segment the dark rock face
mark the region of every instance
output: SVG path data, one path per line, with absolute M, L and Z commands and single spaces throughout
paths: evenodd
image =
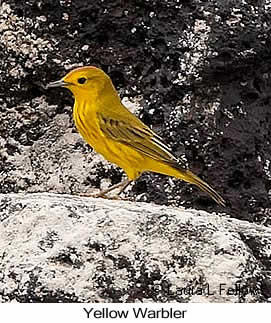
M 101 178 L 105 178 L 114 183 L 122 177 L 121 170 L 102 161 L 95 161 L 95 155 L 76 133 L 71 116 L 72 97 L 64 90 L 45 91 L 41 85 L 60 78 L 74 66 L 92 64 L 103 68 L 112 78 L 122 97 L 137 98 L 142 108 L 139 113 L 140 118 L 162 136 L 178 157 L 185 154 L 191 169 L 218 190 L 228 202 L 226 211 L 236 218 L 270 225 L 270 194 L 271 186 L 270 163 L 271 158 L 270 139 L 270 20 L 270 8 L 258 1 L 249 1 L 245 4 L 238 1 L 143 1 L 138 0 L 122 1 L 64 1 L 47 0 L 22 2 L 9 0 L 4 3 L 1 10 L 2 23 L 0 50 L 1 95 L 0 100 L 0 164 L 1 176 L 0 191 L 4 193 L 23 191 L 49 191 L 74 193 L 87 190 L 89 186 L 100 187 Z M 183 182 L 152 174 L 144 174 L 128 193 L 129 198 L 170 205 L 181 205 L 213 211 L 221 210 L 204 194 Z

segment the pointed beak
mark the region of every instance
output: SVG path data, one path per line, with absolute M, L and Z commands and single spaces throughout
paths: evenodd
M 61 79 L 62 80 L 60 80 L 53 82 L 50 83 L 46 85 L 46 89 L 56 87 L 66 87 L 71 83 L 65 82 L 65 81 Z

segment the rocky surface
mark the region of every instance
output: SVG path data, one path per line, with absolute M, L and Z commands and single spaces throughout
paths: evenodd
M 148 204 L 51 194 L 33 193 L 35 194 L 0 194 L 1 219 L 0 232 L 0 300 L 5 302 L 9 301 L 30 302 L 202 302 L 259 302 L 271 297 L 266 271 L 270 263 L 271 229 L 230 218 L 226 215 L 209 214 L 203 211 L 188 210 Z M 249 248 L 252 241 L 258 248 Z
M 228 202 L 225 209 L 218 206 L 207 196 L 192 186 L 166 176 L 146 173 L 127 189 L 123 196 L 132 201 L 142 201 L 170 207 L 186 207 L 213 212 L 225 212 L 234 218 L 244 221 L 239 228 L 256 227 L 253 223 L 270 227 L 271 171 L 270 126 L 271 6 L 270 1 L 166 0 L 92 1 L 48 0 L 32 1 L 7 0 L 0 3 L 0 194 L 49 192 L 74 195 L 83 192 L 97 190 L 119 182 L 124 176 L 123 171 L 114 165 L 108 164 L 85 143 L 76 131 L 72 118 L 73 97 L 65 90 L 57 89 L 45 91 L 43 85 L 58 79 L 74 67 L 90 64 L 103 68 L 111 77 L 126 105 L 159 134 L 163 137 L 176 155 L 186 159 L 192 170 L 219 191 Z M 259 284 L 260 294 L 245 301 L 267 300 L 270 295 L 270 257 L 260 255 L 265 243 L 259 238 L 243 236 L 240 228 L 240 249 L 247 255 L 253 254 L 251 270 L 247 277 L 251 277 L 253 284 Z M 20 222 L 16 208 L 5 211 L 10 202 L 7 194 L 7 199 L 1 198 L 0 215 L 7 231 L 10 218 Z M 0 294 L 3 300 L 12 299 L 12 288 Z M 29 292 L 37 287 L 34 282 L 38 275 L 33 274 L 33 280 L 28 280 Z M 65 208 L 56 215 L 59 220 L 69 217 Z M 49 300 L 50 292 L 41 292 L 37 298 Z M 36 293 L 33 298 L 17 296 L 17 300 L 34 300 Z M 191 277 L 189 271 L 182 274 L 180 280 Z M 77 291 L 77 300 L 87 297 Z M 64 295 L 52 299 L 65 301 Z M 29 214 L 29 222 L 34 221 L 34 215 Z M 116 298 L 125 301 L 124 294 Z M 59 198 L 55 198 L 62 205 L 66 204 Z M 83 230 L 79 222 L 75 228 Z M 22 248 L 28 247 L 21 240 Z M 13 225 L 14 235 L 19 238 Z M 42 212 L 45 219 L 45 205 Z

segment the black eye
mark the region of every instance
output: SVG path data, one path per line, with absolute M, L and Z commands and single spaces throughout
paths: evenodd
M 86 78 L 82 77 L 77 80 L 79 84 L 83 84 L 88 80 Z

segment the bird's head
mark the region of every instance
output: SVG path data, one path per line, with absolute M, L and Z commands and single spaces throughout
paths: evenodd
M 86 66 L 84 67 L 80 67 L 75 69 L 71 71 L 67 74 L 60 80 L 55 82 L 52 82 L 47 85 L 47 88 L 56 87 L 64 87 L 69 89 L 74 95 L 76 99 L 83 95 L 97 95 L 103 94 L 103 91 L 107 92 L 110 90 L 114 92 L 114 88 L 111 81 L 110 77 L 104 72 L 100 69 L 92 66 Z

